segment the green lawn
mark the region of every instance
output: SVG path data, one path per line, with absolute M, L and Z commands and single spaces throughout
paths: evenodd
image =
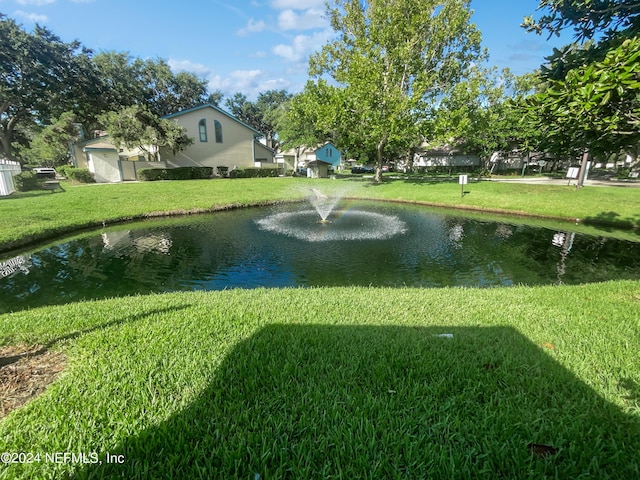
M 464 188 L 468 193 L 461 197 L 459 184 L 453 183 L 394 180 L 376 186 L 365 180 L 311 180 L 296 178 L 267 178 L 261 179 L 211 180 L 132 183 L 109 185 L 65 185 L 66 191 L 61 193 L 41 192 L 18 194 L 0 199 L 0 251 L 21 246 L 26 243 L 73 231 L 83 227 L 94 227 L 117 221 L 163 214 L 207 211 L 228 206 L 248 205 L 305 198 L 311 185 L 344 196 L 420 202 L 440 206 L 523 214 L 585 222 L 599 222 L 603 225 L 611 224 L 628 228 L 640 228 L 640 189 L 608 187 L 594 187 L 577 190 L 573 187 L 511 184 L 489 182 L 471 183 Z
M 0 315 L 0 345 L 35 344 L 68 356 L 67 369 L 44 394 L 0 421 L 0 452 L 25 452 L 36 463 L 0 465 L 0 479 L 93 478 L 291 478 L 640 478 L 640 280 L 578 286 L 523 287 L 486 289 L 336 288 L 235 290 L 136 296 L 45 307 Z M 351 180 L 310 182 L 305 179 L 234 180 L 146 183 L 118 185 L 66 186 L 66 193 L 23 194 L 0 200 L 0 245 L 20 244 L 24 239 L 156 212 L 187 211 L 303 198 L 311 185 L 343 195 L 525 212 L 535 215 L 623 220 L 639 225 L 638 190 L 607 188 L 568 188 L 485 183 L 467 185 L 464 199 L 457 184 L 390 182 L 381 186 Z M 103 464 L 79 463 L 54 452 L 69 452 Z M 529 444 L 553 446 L 554 453 L 542 458 Z M 125 463 L 107 463 L 107 453 L 121 460 Z
M 637 313 L 640 308 L 640 282 L 613 282 L 586 286 L 489 289 L 433 289 L 328 288 L 181 293 L 134 297 L 42 308 L 2 316 L 1 342 L 34 342 L 65 353 L 70 360 L 66 372 L 45 394 L 0 422 L 0 451 L 41 453 L 43 462 L 0 468 L 0 478 L 62 478 L 73 471 L 80 478 L 254 478 L 256 472 L 265 478 L 637 478 L 640 474 L 640 326 Z M 89 465 L 45 462 L 45 453 L 61 451 L 91 454 L 105 463 L 106 453 L 123 455 L 124 464 Z M 552 446 L 559 452 L 544 459 L 532 454 L 527 446 L 532 443 Z

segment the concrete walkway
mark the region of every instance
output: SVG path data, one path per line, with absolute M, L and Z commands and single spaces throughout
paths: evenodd
M 574 185 L 577 183 L 575 179 L 561 179 L 546 177 L 514 177 L 512 178 L 506 177 L 496 178 L 482 179 L 486 181 L 510 183 L 519 183 L 547 185 L 557 185 L 561 186 Z M 584 184 L 584 186 L 612 186 L 621 187 L 640 188 L 640 181 L 636 180 L 617 180 L 595 179 L 587 179 Z

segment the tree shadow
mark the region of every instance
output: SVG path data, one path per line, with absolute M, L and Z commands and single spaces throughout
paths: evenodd
M 109 452 L 125 462 L 89 465 L 77 473 L 79 478 L 415 478 L 575 478 L 579 476 L 637 478 L 640 467 L 640 420 L 609 403 L 546 353 L 514 329 L 507 327 L 476 328 L 295 325 L 270 325 L 237 345 L 226 357 L 209 385 L 191 405 L 164 421 L 124 440 Z
M 640 230 L 640 215 L 630 218 L 622 218 L 620 214 L 613 211 L 601 212 L 599 214 L 582 219 L 582 223 L 586 225 L 592 226 L 598 229 L 608 232 L 619 229 Z
M 0 357 L 0 368 L 9 365 L 13 364 L 26 357 L 34 357 L 42 355 L 48 352 L 50 348 L 58 344 L 69 340 L 73 340 L 81 336 L 127 323 L 133 323 L 147 317 L 187 309 L 192 305 L 181 305 L 177 306 L 141 312 L 137 314 L 119 318 L 84 329 L 71 332 L 53 339 L 41 346 L 36 350 L 29 350 L 23 353 L 6 357 Z

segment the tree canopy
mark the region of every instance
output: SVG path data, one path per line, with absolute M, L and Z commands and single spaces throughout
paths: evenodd
M 110 111 L 101 116 L 100 120 L 106 127 L 108 133 L 117 147 L 124 146 L 130 149 L 137 147 L 144 151 L 152 158 L 156 158 L 158 154 L 157 147 L 169 147 L 174 153 L 186 149 L 194 140 L 186 136 L 184 128 L 170 120 L 160 118 L 144 106 L 134 105 L 125 107 L 118 111 Z
M 164 59 L 145 60 L 132 57 L 127 53 L 103 52 L 96 55 L 77 41 L 66 43 L 46 28 L 37 25 L 29 32 L 13 20 L 0 13 L 0 157 L 27 159 L 37 163 L 54 161 L 67 146 L 62 135 L 56 135 L 45 129 L 56 124 L 64 112 L 75 115 L 75 121 L 82 123 L 85 132 L 104 129 L 105 112 L 120 112 L 124 107 L 138 106 L 159 117 L 211 101 L 218 104 L 223 96 L 220 92 L 208 93 L 206 81 L 188 72 L 173 73 Z M 42 141 L 45 137 L 50 142 L 62 142 L 46 148 Z M 33 149 L 27 148 L 34 141 Z
M 480 33 L 471 22 L 470 2 L 461 0 L 425 0 L 418 2 L 411 0 L 384 1 L 380 0 L 337 0 L 327 7 L 327 15 L 338 38 L 327 43 L 310 61 L 310 73 L 317 81 L 324 76 L 330 77 L 337 86 L 324 109 L 325 115 L 320 120 L 320 130 L 331 132 L 339 138 L 340 147 L 346 150 L 372 152 L 377 160 L 376 181 L 380 181 L 384 159 L 408 148 L 415 143 L 428 110 L 438 98 L 462 78 L 467 67 L 480 56 Z
M 29 139 L 28 129 L 33 126 L 50 124 L 51 120 L 66 111 L 70 111 L 93 95 L 89 86 L 95 78 L 89 62 L 90 52 L 78 42 L 65 43 L 44 27 L 36 26 L 32 33 L 25 32 L 14 20 L 0 15 L 0 155 L 14 159 L 14 143 L 27 144 Z
M 589 40 L 584 46 L 570 45 L 557 51 L 549 58 L 550 66 L 541 70 L 547 82 L 545 90 L 533 96 L 528 102 L 530 122 L 542 132 L 540 147 L 558 155 L 572 157 L 583 153 L 583 168 L 587 157 L 584 153 L 608 155 L 622 151 L 635 152 L 640 140 L 640 38 L 640 2 L 631 0 L 540 0 L 540 8 L 546 12 L 537 22 L 530 18 L 525 19 L 524 27 L 539 33 L 547 29 L 552 35 L 571 25 L 578 40 Z
M 284 90 L 268 90 L 259 94 L 255 102 L 248 100 L 247 96 L 241 93 L 236 93 L 233 97 L 226 99 L 226 104 L 230 111 L 235 117 L 259 131 L 265 134 L 267 146 L 275 150 L 280 148 L 279 138 L 277 134 L 277 125 L 284 106 L 292 95 Z

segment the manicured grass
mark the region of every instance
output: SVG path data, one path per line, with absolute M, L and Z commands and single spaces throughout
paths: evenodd
M 639 478 L 640 466 L 640 364 L 636 359 L 640 346 L 640 282 L 615 282 L 583 286 L 492 289 L 433 289 L 327 288 L 184 293 L 133 297 L 42 308 L 1 316 L 0 343 L 34 342 L 65 353 L 70 364 L 65 374 L 40 397 L 0 422 L 0 451 L 41 453 L 41 463 L 2 466 L 0 478 L 62 478 L 73 473 L 79 478 L 242 478 L 404 478 Z M 44 462 L 46 452 L 72 452 L 105 461 L 107 453 L 123 455 L 124 464 L 88 465 Z M 558 452 L 542 459 L 528 448 L 529 443 L 552 446 Z
M 602 222 L 623 227 L 640 227 L 640 189 L 608 187 L 589 187 L 578 191 L 573 187 L 511 184 L 487 182 L 471 183 L 464 188 L 468 192 L 462 199 L 458 184 L 452 183 L 393 180 L 377 186 L 361 179 L 327 180 L 312 180 L 300 178 L 210 180 L 158 182 L 108 185 L 65 185 L 66 192 L 58 193 L 42 192 L 19 194 L 0 199 L 0 250 L 19 247 L 31 242 L 70 232 L 85 227 L 92 227 L 123 220 L 163 214 L 208 211 L 230 206 L 238 206 L 301 199 L 308 195 L 310 187 L 317 187 L 327 192 L 346 196 L 428 203 L 434 205 L 535 215 L 587 222 Z
M 640 280 L 580 286 L 453 289 L 328 288 L 207 292 L 138 296 L 45 307 L 0 315 L 0 345 L 25 343 L 42 345 L 69 357 L 66 371 L 44 394 L 0 421 L 0 451 L 40 455 L 38 463 L 0 465 L 0 478 L 248 478 L 465 478 L 640 478 L 640 446 Z M 125 219 L 304 198 L 311 185 L 331 194 L 525 213 L 552 217 L 592 219 L 639 227 L 640 190 L 608 187 L 582 189 L 483 182 L 467 185 L 464 199 L 457 184 L 392 181 L 377 187 L 360 180 L 312 181 L 305 179 L 224 180 L 81 186 L 67 185 L 64 193 L 23 194 L 0 200 L 0 249 L 89 226 Z M 528 444 L 549 445 L 556 453 L 541 458 Z M 77 463 L 54 452 L 67 452 L 102 465 Z M 124 460 L 124 464 L 106 463 L 108 453 Z

